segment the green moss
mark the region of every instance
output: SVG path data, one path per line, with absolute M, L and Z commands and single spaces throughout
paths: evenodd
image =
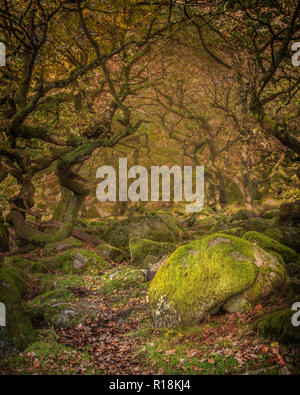
M 273 219 L 277 217 L 279 213 L 278 214 L 278 210 L 268 210 L 268 211 L 264 213 L 264 218 L 269 219 Z
M 269 253 L 275 252 L 281 255 L 286 263 L 296 261 L 298 256 L 296 252 L 290 248 L 267 236 L 258 232 L 248 232 L 242 237 L 246 240 L 253 242 L 258 245 L 265 250 L 271 252 Z
M 156 320 L 155 314 L 159 315 L 163 323 L 167 315 L 164 309 L 169 310 L 168 315 L 175 316 L 168 318 L 172 327 L 173 322 L 180 322 L 184 325 L 194 320 L 201 321 L 209 311 L 219 307 L 226 299 L 247 289 L 254 283 L 258 270 L 254 263 L 254 257 L 251 244 L 235 237 L 222 234 L 215 234 L 178 248 L 158 271 L 150 286 L 149 295 L 149 302 Z M 237 252 L 242 260 L 232 258 Z M 215 239 L 219 241 L 214 244 Z M 168 322 L 164 323 L 168 326 Z
M 34 340 L 35 334 L 29 316 L 26 312 L 25 305 L 22 298 L 26 290 L 26 274 L 19 268 L 3 265 L 0 269 L 0 301 L 6 306 L 6 327 L 0 327 L 0 354 L 4 355 L 11 352 L 16 352 L 23 349 Z
M 280 242 L 283 238 L 283 234 L 280 230 L 279 228 L 268 228 L 268 229 L 264 231 L 264 234 L 270 238 Z
M 130 266 L 122 266 L 113 269 L 108 272 L 101 278 L 102 286 L 102 292 L 105 294 L 110 294 L 114 292 L 114 291 L 132 288 L 139 288 L 145 281 L 145 277 L 142 272 L 138 269 L 134 267 Z
M 259 217 L 254 217 L 256 218 L 251 218 L 247 220 L 244 226 L 248 231 L 257 231 L 262 233 L 271 226 L 271 225 L 270 221 Z
M 50 254 L 59 252 L 59 247 L 63 245 L 66 247 L 64 249 L 74 248 L 75 247 L 79 248 L 81 247 L 83 243 L 79 240 L 74 237 L 71 236 L 59 242 L 54 243 L 46 245 L 44 249 L 45 256 Z
M 98 250 L 100 255 L 105 259 L 109 260 L 113 262 L 120 263 L 125 260 L 128 255 L 126 252 L 118 248 L 108 244 L 101 244 L 97 247 L 97 251 Z
M 271 294 L 278 286 L 282 286 L 285 281 L 285 269 L 276 258 L 245 240 L 219 233 L 212 235 L 178 248 L 159 269 L 150 286 L 149 293 L 149 301 L 153 317 L 156 325 L 169 327 L 194 324 L 204 319 L 206 315 L 210 315 L 217 311 L 221 306 L 228 311 L 243 311 L 253 306 L 257 299 Z
M 232 215 L 232 221 L 234 221 L 245 220 L 253 217 L 253 213 L 250 211 L 244 208 L 240 208 L 236 213 Z
M 175 243 L 165 242 L 158 242 L 146 239 L 140 239 L 136 240 L 131 240 L 129 244 L 132 262 L 133 265 L 144 268 L 148 268 L 149 264 L 155 263 L 162 257 L 169 254 L 176 249 Z
M 4 258 L 4 263 L 10 266 L 13 266 L 19 268 L 24 271 L 28 273 L 47 273 L 48 269 L 46 265 L 45 265 L 39 261 L 34 261 L 27 259 L 25 259 L 17 255 L 13 255 L 15 256 L 9 256 Z
M 265 337 L 270 337 L 284 343 L 300 343 L 300 332 L 299 327 L 292 326 L 292 317 L 295 312 L 290 309 L 282 309 L 282 310 L 272 313 L 263 318 L 258 320 L 254 323 L 253 328 L 259 332 L 259 334 Z
M 85 284 L 84 278 L 82 276 L 74 274 L 70 274 L 57 276 L 56 274 L 48 274 L 40 277 L 39 281 L 40 285 L 40 294 L 45 293 L 56 289 L 57 290 L 64 290 L 68 288 L 68 287 L 77 288 L 84 286 Z
M 27 274 L 21 269 L 17 267 L 12 266 L 6 263 L 4 263 L 0 268 L 0 281 L 4 281 L 9 287 L 11 289 L 20 297 L 24 296 L 26 289 Z
M 4 366 L 4 371 L 9 373 L 16 374 L 17 371 L 20 374 L 69 374 L 101 374 L 101 371 L 95 367 L 88 353 L 81 352 L 71 348 L 62 345 L 53 341 L 38 341 L 29 346 L 23 353 L 14 358 L 8 358 L 0 364 Z
M 236 227 L 226 230 L 222 230 L 222 233 L 235 236 L 239 237 L 243 237 L 242 236 L 244 232 L 243 228 L 241 227 Z
M 57 290 L 53 290 L 39 295 L 27 303 L 28 307 L 28 310 L 33 317 L 38 318 L 43 318 L 45 312 L 47 308 L 55 303 L 66 303 L 72 300 L 75 297 L 68 290 L 62 289 Z
M 86 311 L 83 311 L 74 304 L 75 298 L 71 292 L 63 289 L 52 290 L 38 296 L 28 303 L 28 310 L 33 317 L 43 319 L 49 324 L 55 327 L 71 327 L 75 326 L 84 319 Z
M 91 251 L 79 248 L 67 250 L 53 257 L 40 259 L 40 262 L 44 264 L 52 270 L 57 270 L 67 274 L 87 272 L 92 274 L 93 273 L 101 272 L 105 271 L 110 268 L 110 264 L 106 261 L 99 255 Z M 87 264 L 83 267 L 79 269 L 74 268 L 73 263 L 75 257 L 78 252 L 80 254 L 88 260 Z

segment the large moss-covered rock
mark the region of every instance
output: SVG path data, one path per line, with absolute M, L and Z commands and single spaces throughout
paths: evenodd
M 253 232 L 251 232 L 246 233 L 243 237 L 243 238 L 252 242 L 258 245 L 265 250 L 270 252 L 271 253 L 277 253 L 281 255 L 286 263 L 292 262 L 296 261 L 298 256 L 296 252 L 290 248 L 267 236 L 258 232 L 251 231 Z
M 6 314 L 6 326 L 0 327 L 0 356 L 1 356 L 11 353 L 16 353 L 22 350 L 34 340 L 35 335 L 30 318 L 26 311 L 25 303 L 22 301 L 26 290 L 26 274 L 21 269 L 4 264 L 0 268 L 0 302 L 4 303 Z
M 129 249 L 129 241 L 139 239 L 148 239 L 163 242 L 174 242 L 177 240 L 179 229 L 173 216 L 166 214 L 152 214 L 150 215 L 140 216 L 120 221 L 114 221 L 102 235 L 101 238 L 108 243 L 121 249 L 128 251 Z
M 285 308 L 270 314 L 256 321 L 253 326 L 255 330 L 259 331 L 259 334 L 265 337 L 269 337 L 275 340 L 277 340 L 283 343 L 295 343 L 300 344 L 300 327 L 292 325 L 292 317 L 296 312 L 288 308 Z
M 285 269 L 278 259 L 248 241 L 224 234 L 214 234 L 180 247 L 170 256 L 157 272 L 150 286 L 149 293 L 149 300 L 151 312 L 156 326 L 161 327 L 171 327 L 193 325 L 201 321 L 208 315 L 215 313 L 222 307 L 227 311 L 244 311 L 251 308 L 259 300 L 263 297 L 269 296 L 273 291 L 285 283 Z
M 7 231 L 4 225 L 0 222 L 0 251 L 7 251 L 8 249 L 8 236 Z
M 128 255 L 126 252 L 118 248 L 108 244 L 101 244 L 97 247 L 97 251 L 98 249 L 100 255 L 105 259 L 116 263 L 120 263 L 126 259 Z
M 143 268 L 147 269 L 151 265 L 160 260 L 164 256 L 169 254 L 176 249 L 176 244 L 168 242 L 158 242 L 147 239 L 140 239 L 136 240 L 131 240 L 129 244 L 131 257 L 133 265 Z

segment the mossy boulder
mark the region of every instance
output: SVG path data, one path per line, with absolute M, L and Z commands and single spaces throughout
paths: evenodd
M 84 276 L 77 274 L 73 274 L 59 275 L 50 273 L 44 275 L 36 274 L 30 275 L 32 282 L 36 282 L 39 286 L 39 290 L 40 294 L 55 290 L 66 290 L 70 288 L 74 289 L 84 287 L 85 285 Z
M 269 228 L 272 224 L 271 220 L 267 220 L 259 217 L 253 217 L 255 218 L 250 218 L 247 220 L 243 222 L 243 226 L 246 231 L 256 231 L 262 233 Z
M 0 251 L 7 251 L 8 249 L 8 234 L 6 229 L 3 223 L 0 222 Z
M 67 290 L 62 289 L 58 289 L 41 294 L 29 302 L 28 303 L 28 309 L 33 317 L 42 319 L 50 325 L 58 328 L 65 327 L 63 328 L 74 327 L 85 319 L 87 311 L 79 304 L 74 302 L 74 295 Z
M 258 232 L 251 231 L 253 232 L 248 232 L 242 237 L 246 240 L 248 240 L 256 244 L 265 250 L 270 252 L 271 253 L 275 253 L 273 252 L 280 254 L 286 263 L 293 262 L 297 260 L 298 256 L 296 252 L 290 248 L 267 236 Z
M 132 263 L 135 267 L 136 266 L 147 269 L 149 268 L 149 266 L 160 260 L 163 256 L 168 255 L 176 249 L 176 244 L 168 242 L 157 242 L 152 240 L 146 239 L 138 239 L 136 240 L 130 240 L 129 244 Z
M 23 301 L 23 297 L 26 291 L 26 274 L 20 269 L 3 263 L 0 267 L 0 302 L 4 304 L 6 315 L 6 326 L 0 327 L 0 356 L 1 356 L 11 353 L 16 353 L 22 350 L 35 339 L 35 333 L 30 318 L 26 311 L 26 307 Z
M 258 331 L 261 336 L 265 337 L 269 337 L 280 342 L 285 343 L 295 343 L 300 345 L 300 330 L 299 326 L 294 326 L 292 322 L 292 318 L 295 312 L 289 308 L 285 308 L 270 314 L 256 321 L 253 325 L 254 330 Z
M 101 238 L 108 243 L 126 251 L 129 251 L 129 241 L 139 239 L 148 239 L 163 242 L 176 242 L 179 234 L 179 229 L 176 223 L 176 219 L 172 215 L 166 214 L 154 214 L 152 213 L 149 215 L 140 216 L 120 221 L 119 220 L 113 221 L 106 231 L 101 236 Z
M 280 242 L 281 243 L 293 249 L 298 253 L 300 253 L 300 227 L 286 226 L 273 226 L 265 231 L 264 234 L 269 237 Z
M 79 248 L 64 251 L 63 252 L 52 257 L 43 258 L 41 262 L 46 265 L 49 269 L 61 271 L 62 273 L 66 273 L 70 274 L 74 273 L 93 272 L 103 273 L 105 271 L 110 268 L 110 263 L 106 261 L 99 255 L 94 252 L 85 249 Z
M 46 265 L 39 261 L 35 261 L 23 258 L 21 256 L 17 255 L 12 255 L 14 256 L 8 256 L 4 258 L 4 263 L 10 266 L 16 267 L 22 270 L 27 273 L 45 273 L 49 270 L 48 269 Z
M 110 294 L 118 290 L 122 290 L 132 288 L 140 288 L 142 284 L 146 282 L 146 277 L 144 273 L 139 269 L 135 267 L 127 265 L 120 266 L 109 271 L 101 278 L 102 286 L 102 292 L 105 294 Z
M 105 259 L 116 263 L 120 263 L 125 260 L 128 256 L 128 254 L 124 251 L 118 248 L 108 244 L 100 244 L 97 248 L 97 250 L 101 256 Z
M 149 300 L 150 308 L 156 327 L 165 327 L 188 326 L 201 322 L 206 316 L 217 312 L 222 307 L 229 312 L 238 312 L 245 311 L 253 307 L 261 298 L 269 296 L 273 291 L 285 284 L 285 269 L 278 259 L 248 241 L 220 233 L 208 236 L 178 248 L 159 269 L 151 283 L 149 291 Z
M 54 253 L 59 253 L 66 250 L 74 248 L 79 248 L 81 247 L 83 243 L 79 240 L 72 236 L 67 238 L 62 241 L 46 245 L 44 248 L 44 254 L 47 255 Z

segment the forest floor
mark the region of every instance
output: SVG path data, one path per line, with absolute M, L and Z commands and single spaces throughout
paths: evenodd
M 102 293 L 99 277 L 91 275 L 83 275 L 70 276 L 57 273 L 57 281 L 64 281 L 75 297 L 71 303 L 79 303 L 88 309 L 96 309 L 97 313 L 92 318 L 88 317 L 74 328 L 61 328 L 55 329 L 38 320 L 33 323 L 39 333 L 37 342 L 16 357 L 0 362 L 0 373 L 5 374 L 214 374 L 300 374 L 300 350 L 291 346 L 285 346 L 259 337 L 251 328 L 251 321 L 280 306 L 284 303 L 279 295 L 265 306 L 259 305 L 248 314 L 218 314 L 207 319 L 200 325 L 186 329 L 174 330 L 159 330 L 154 328 L 147 306 L 147 284 L 143 289 L 131 287 L 127 289 L 115 290 L 107 294 Z M 33 282 L 28 288 L 28 299 L 38 293 L 37 284 Z M 80 279 L 80 286 L 73 286 Z

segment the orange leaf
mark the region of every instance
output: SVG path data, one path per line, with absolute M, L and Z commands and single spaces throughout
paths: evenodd
M 277 354 L 277 356 L 279 364 L 283 366 L 286 365 L 285 361 L 283 359 L 280 354 Z

